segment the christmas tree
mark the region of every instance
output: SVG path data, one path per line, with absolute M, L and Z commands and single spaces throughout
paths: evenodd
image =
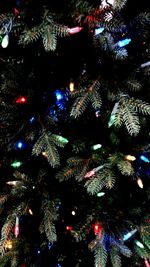
M 68 267 L 109 267 L 135 267 L 150 266 L 150 155 L 150 94 L 149 90 L 150 60 L 149 56 L 150 20 L 149 4 L 145 0 L 141 3 L 131 0 L 107 0 L 97 1 L 85 0 L 48 1 L 22 0 L 10 1 L 0 1 L 0 52 L 1 84 L 0 88 L 1 98 L 1 159 L 0 168 L 1 174 L 0 207 L 1 216 L 0 267 Z

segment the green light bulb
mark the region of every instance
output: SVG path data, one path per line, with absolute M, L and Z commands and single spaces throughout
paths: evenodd
M 67 142 L 69 141 L 65 138 L 61 136 L 59 136 L 58 139 L 59 141 L 65 144 L 69 143 Z
M 105 192 L 99 192 L 98 194 L 97 192 L 97 197 L 100 197 L 105 195 Z
M 14 168 L 19 168 L 22 164 L 22 163 L 18 161 L 15 161 L 10 165 Z
M 93 146 L 92 147 L 93 150 L 97 150 L 101 148 L 103 146 L 101 144 L 97 144 Z

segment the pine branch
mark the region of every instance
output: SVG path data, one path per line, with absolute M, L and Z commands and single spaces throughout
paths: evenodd
M 98 244 L 100 245 L 95 249 L 94 253 L 95 261 L 95 267 L 105 267 L 107 262 L 107 252 L 103 245 L 102 244 Z
M 46 153 L 46 157 L 49 163 L 52 167 L 58 167 L 60 164 L 60 160 L 57 148 L 56 149 L 56 145 L 59 146 L 64 147 L 68 140 L 60 136 L 56 135 L 54 135 L 50 133 L 43 132 L 42 134 L 34 145 L 32 151 L 32 155 L 36 155 L 37 156 L 44 152 Z
M 47 238 L 49 242 L 53 243 L 54 242 L 57 240 L 56 231 L 55 227 L 54 222 L 57 218 L 56 207 L 55 209 L 54 203 L 50 203 L 49 201 L 45 200 L 42 204 L 42 210 L 44 210 L 44 215 L 42 224 L 44 225 L 44 230 Z
M 127 100 L 129 101 L 127 101 L 130 106 L 132 107 L 135 112 L 141 112 L 141 113 L 146 115 L 150 115 L 150 104 L 147 103 L 142 101 L 143 100 L 131 98 L 129 99 Z
M 102 188 L 105 187 L 108 189 L 111 189 L 114 185 L 115 181 L 115 177 L 113 172 L 108 168 L 106 168 L 104 167 L 103 169 L 99 171 L 89 180 L 85 183 L 85 187 L 87 188 L 87 192 L 91 194 L 95 194 L 101 191 Z
M 138 81 L 134 79 L 129 79 L 131 80 L 126 81 L 126 84 L 129 89 L 129 90 L 134 91 L 136 92 L 141 90 L 142 86 Z
M 125 160 L 121 160 L 118 164 L 117 162 L 117 166 L 120 171 L 122 175 L 129 176 L 133 175 L 134 171 L 134 170 L 130 162 Z
M 51 32 L 51 27 L 46 26 L 48 27 L 46 28 L 45 29 L 42 35 L 43 41 L 43 45 L 45 49 L 45 51 L 52 51 L 56 50 L 57 42 L 57 38 L 55 34 Z
M 140 234 L 142 239 L 144 243 L 145 245 L 146 243 L 146 245 L 150 250 L 150 226 L 148 218 L 145 223 L 144 222 L 140 228 Z
M 118 249 L 117 250 L 116 246 L 112 246 L 110 251 L 110 255 L 111 261 L 113 267 L 121 267 L 122 265 L 121 261 L 121 257 L 120 257 Z
M 74 117 L 75 118 L 79 117 L 85 110 L 90 102 L 92 103 L 92 106 L 96 109 L 101 107 L 101 98 L 97 91 L 99 90 L 100 86 L 100 82 L 97 80 L 92 83 L 92 84 L 89 88 L 82 91 L 80 89 L 80 93 L 82 93 L 82 95 L 78 97 L 77 98 L 74 103 L 72 108 L 71 111 L 70 115 Z
M 139 133 L 140 129 L 139 119 L 135 112 L 134 112 L 132 107 L 126 103 L 124 103 L 124 104 L 120 106 L 120 108 L 116 114 L 115 116 L 114 125 L 118 127 L 121 126 L 118 123 L 118 121 L 121 122 L 120 117 L 121 115 L 122 119 L 122 120 L 126 127 L 130 135 L 135 135 L 135 136 Z
M 37 26 L 35 27 L 34 27 L 31 29 L 25 29 L 22 34 L 21 36 L 20 34 L 19 43 L 20 44 L 24 45 L 24 46 L 29 44 L 33 42 L 38 40 L 41 35 L 41 28 Z

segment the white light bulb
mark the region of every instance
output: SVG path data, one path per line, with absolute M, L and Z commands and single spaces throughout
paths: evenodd
M 6 34 L 3 39 L 1 44 L 2 48 L 6 48 L 8 46 L 9 42 L 9 36 L 10 35 Z

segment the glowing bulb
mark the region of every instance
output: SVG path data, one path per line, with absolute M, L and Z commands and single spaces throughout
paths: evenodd
M 6 183 L 6 184 L 14 186 L 16 186 L 17 182 L 18 181 L 9 181 L 7 182 Z
M 59 101 L 63 99 L 63 94 L 60 90 L 56 90 L 55 93 L 57 101 Z
M 19 168 L 22 164 L 22 163 L 18 161 L 15 161 L 10 165 L 14 168 Z
M 67 142 L 69 141 L 65 138 L 61 136 L 59 136 L 58 139 L 59 141 L 65 144 L 69 143 Z
M 18 237 L 19 233 L 19 219 L 20 218 L 16 217 L 16 222 L 14 232 L 15 236 Z
M 10 240 L 8 240 L 5 246 L 6 249 L 12 249 L 12 241 Z
M 136 245 L 141 248 L 144 248 L 144 246 L 141 242 L 137 241 L 135 241 Z
M 23 147 L 23 142 L 19 141 L 16 143 L 17 148 L 22 149 Z
M 143 155 L 141 155 L 140 158 L 141 160 L 147 163 L 149 163 L 150 162 L 148 158 Z
M 1 44 L 2 48 L 7 48 L 7 47 L 9 43 L 9 36 L 10 35 L 6 34 L 3 39 Z
M 127 39 L 122 40 L 117 43 L 119 47 L 123 47 L 127 45 L 131 42 L 131 39 L 129 38 L 125 38 Z
M 16 101 L 16 103 L 21 104 L 23 104 L 27 102 L 27 98 L 23 96 L 20 96 Z
M 92 170 L 90 171 L 83 177 L 88 178 L 94 175 L 95 173 L 96 172 Z
M 127 155 L 125 158 L 130 161 L 135 161 L 136 159 L 137 158 L 131 155 Z
M 108 124 L 108 127 L 111 127 L 113 124 L 115 120 L 115 116 L 116 117 L 113 113 L 110 117 Z
M 143 183 L 141 179 L 139 177 L 137 180 L 138 187 L 139 186 L 142 190 L 144 186 L 143 187 Z
M 68 28 L 68 32 L 71 34 L 74 34 L 80 32 L 82 29 L 82 27 L 76 27 L 72 28 Z
M 98 194 L 97 192 L 97 197 L 100 197 L 105 195 L 105 192 L 99 192 Z
M 95 35 L 97 35 L 103 32 L 104 30 L 104 28 L 102 26 L 101 28 L 95 29 Z
M 74 216 L 76 215 L 76 212 L 74 210 L 70 213 Z
M 33 213 L 31 209 L 28 210 L 30 215 L 33 215 Z
M 72 230 L 72 226 L 66 226 L 66 230 L 71 231 Z
M 47 156 L 47 152 L 43 151 L 45 152 L 42 152 L 42 155 L 47 158 L 48 154 Z
M 150 265 L 147 259 L 144 260 L 146 267 L 150 267 Z
M 73 92 L 74 90 L 74 83 L 72 82 L 70 82 L 69 86 L 70 92 Z
M 97 144 L 93 146 L 92 147 L 93 150 L 97 150 L 101 148 L 103 146 L 101 144 Z
M 124 235 L 123 240 L 126 241 L 127 240 L 137 232 L 137 229 L 135 229 L 130 232 Z

